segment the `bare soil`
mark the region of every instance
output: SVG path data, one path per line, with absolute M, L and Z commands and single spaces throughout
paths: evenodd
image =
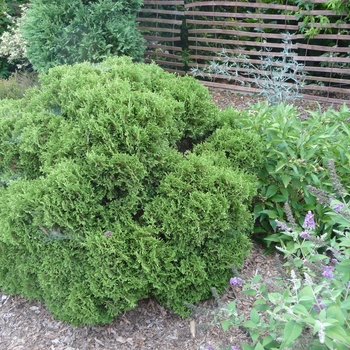
M 204 301 L 199 305 L 209 310 L 209 314 L 196 314 L 191 318 L 184 319 L 159 305 L 154 299 L 141 300 L 136 308 L 119 316 L 110 325 L 74 327 L 53 318 L 42 302 L 29 301 L 22 297 L 5 295 L 0 290 L 0 350 L 77 350 L 110 349 L 126 350 L 133 349 L 148 350 L 194 350 L 229 349 L 235 344 L 241 350 L 240 343 L 249 341 L 243 330 L 231 328 L 225 334 L 219 325 L 209 325 L 213 320 L 213 315 L 218 305 L 215 300 Z M 255 243 L 249 256 L 245 261 L 240 273 L 245 280 L 257 273 L 261 274 L 264 280 L 268 281 L 279 274 L 275 259 L 280 259 L 276 254 L 264 255 L 264 249 Z M 231 105 L 237 109 L 247 108 L 261 99 L 257 97 L 238 95 L 224 91 L 212 90 L 213 101 L 222 108 Z M 228 284 L 226 291 L 220 298 L 223 303 L 228 303 L 235 299 L 240 313 L 249 314 L 253 300 L 242 294 L 239 287 L 233 287 Z M 325 109 L 330 106 L 300 100 L 297 105 L 301 114 L 310 109 Z

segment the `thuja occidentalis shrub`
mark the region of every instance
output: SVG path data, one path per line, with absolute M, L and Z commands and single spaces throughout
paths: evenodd
M 0 100 L 0 286 L 3 292 L 22 295 L 30 299 L 43 300 L 54 316 L 75 325 L 109 323 L 117 315 L 135 307 L 140 299 L 153 294 L 161 304 L 184 316 L 188 314 L 184 301 L 195 303 L 210 297 L 213 285 L 220 293 L 227 285 L 231 265 L 240 266 L 250 250 L 249 234 L 252 229 L 251 201 L 256 191 L 253 162 L 261 162 L 262 147 L 259 138 L 254 133 L 245 131 L 245 140 L 241 131 L 228 123 L 220 122 L 220 111 L 212 102 L 207 89 L 191 77 L 180 77 L 165 72 L 155 65 L 135 64 L 128 58 L 110 58 L 99 64 L 82 63 L 71 66 L 59 66 L 40 76 L 40 87 L 29 89 L 21 100 Z M 222 144 L 217 138 L 222 134 Z
M 96 1 L 74 0 L 64 0 L 47 2 L 42 0 L 30 0 L 24 23 L 20 25 L 20 31 L 26 43 L 26 55 L 36 71 L 46 71 L 50 68 L 58 65 L 71 64 L 87 61 L 97 63 L 108 57 L 126 55 L 132 57 L 136 60 L 142 60 L 145 47 L 143 39 L 137 27 L 136 16 L 142 4 L 142 0 L 104 0 Z

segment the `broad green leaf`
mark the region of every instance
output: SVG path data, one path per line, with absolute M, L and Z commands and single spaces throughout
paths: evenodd
M 266 303 L 265 299 L 261 298 L 257 299 L 254 301 L 253 307 L 254 306 L 263 304 L 267 304 Z
M 260 335 L 260 331 L 256 330 L 253 330 L 249 331 L 250 336 L 252 339 L 253 343 L 255 343 L 259 337 Z
M 289 184 L 292 178 L 291 176 L 287 175 L 281 175 L 280 177 L 282 181 L 285 188 L 287 188 L 287 187 Z
M 341 342 L 346 344 L 350 344 L 350 337 L 340 325 L 337 326 L 327 327 L 326 328 L 325 330 L 324 330 L 327 337 L 341 341 Z
M 260 304 L 255 306 L 255 309 L 258 311 L 265 311 L 270 309 L 270 306 L 269 305 L 265 303 L 266 304 Z
M 254 346 L 252 346 L 248 344 L 242 344 L 243 350 L 254 350 Z
M 254 220 L 256 220 L 260 215 L 261 211 L 263 211 L 265 207 L 264 206 L 262 203 L 260 203 L 254 206 Z
M 293 311 L 300 314 L 307 316 L 309 316 L 309 313 L 305 307 L 301 304 L 297 304 L 293 306 Z
M 336 270 L 344 275 L 343 282 L 345 282 L 349 281 L 350 277 L 350 259 L 349 259 L 341 262 L 336 265 Z
M 256 329 L 257 327 L 257 326 L 253 321 L 249 320 L 245 322 L 244 322 L 242 326 L 248 328 Z
M 254 278 L 252 279 L 252 283 L 255 284 L 256 284 L 261 280 L 261 276 L 259 275 L 258 275 L 254 276 Z
M 264 210 L 260 212 L 262 213 L 260 214 L 264 214 L 269 215 L 267 216 L 271 219 L 277 219 L 278 217 L 277 212 L 273 210 Z
M 243 294 L 250 296 L 255 296 L 257 294 L 256 290 L 250 289 L 246 290 L 245 291 L 244 289 Z
M 258 342 L 255 347 L 254 350 L 265 350 L 264 346 L 259 342 Z
M 262 340 L 262 345 L 265 346 L 269 344 L 273 341 L 274 341 L 274 338 L 270 335 L 265 336 Z
M 269 293 L 268 296 L 269 300 L 274 304 L 276 304 L 276 300 L 280 300 L 282 296 L 278 293 Z
M 256 309 L 254 308 L 253 308 L 250 313 L 250 319 L 256 324 L 260 323 L 259 322 L 259 315 Z
M 273 196 L 277 193 L 278 189 L 279 188 L 275 185 L 270 185 L 267 190 L 266 193 L 266 198 L 269 198 Z
M 294 320 L 290 320 L 292 321 L 287 322 L 283 331 L 283 337 L 284 341 L 281 345 L 281 350 L 285 347 L 290 347 L 290 346 L 294 341 L 296 339 L 299 337 L 302 331 L 302 326 Z
M 350 308 L 350 299 L 349 299 L 342 301 L 340 305 L 341 308 L 347 310 L 349 310 Z
M 226 332 L 226 331 L 232 324 L 230 320 L 225 320 L 221 322 L 221 326 L 224 332 Z
M 339 306 L 335 305 L 328 307 L 327 310 L 327 321 L 329 321 L 329 318 L 333 318 L 337 320 L 342 327 L 344 323 L 344 316 L 343 312 Z
M 280 194 L 276 194 L 270 198 L 271 201 L 279 203 L 283 203 L 287 201 L 288 199 L 288 197 L 283 196 L 285 195 Z
M 235 312 L 236 310 L 236 303 L 237 302 L 233 301 L 231 302 L 227 305 L 227 309 L 232 312 Z

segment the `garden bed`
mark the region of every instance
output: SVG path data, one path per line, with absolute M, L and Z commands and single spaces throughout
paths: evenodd
M 123 349 L 181 350 L 212 349 L 226 348 L 231 345 L 238 345 L 244 341 L 249 341 L 242 330 L 232 328 L 224 334 L 220 326 L 203 327 L 212 321 L 212 315 L 196 315 L 191 319 L 183 319 L 161 306 L 153 298 L 141 300 L 135 309 L 118 316 L 111 324 L 103 326 L 93 326 L 73 327 L 65 323 L 53 319 L 43 303 L 27 300 L 19 296 L 10 296 L 0 293 L 0 348 L 11 350 L 58 350 Z M 264 255 L 264 248 L 254 243 L 254 247 L 242 268 L 241 273 L 243 278 L 250 278 L 258 271 L 266 281 L 279 274 L 275 263 L 276 254 Z M 245 95 L 236 95 L 226 91 L 211 90 L 214 102 L 222 108 L 231 105 L 236 109 L 244 109 L 262 99 Z M 252 301 L 246 296 L 241 293 L 239 288 L 228 285 L 226 291 L 221 298 L 224 303 L 236 299 L 238 309 L 240 313 L 250 313 Z M 318 104 L 301 100 L 296 103 L 301 117 L 307 117 L 307 110 L 320 108 L 324 110 L 330 106 L 326 104 Z M 200 304 L 213 311 L 215 310 L 215 301 L 210 300 Z

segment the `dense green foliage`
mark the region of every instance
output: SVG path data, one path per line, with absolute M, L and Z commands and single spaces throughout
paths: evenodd
M 339 112 L 330 109 L 323 113 L 316 111 L 310 111 L 307 118 L 299 118 L 297 110 L 291 105 L 269 106 L 265 103 L 259 103 L 250 110 L 240 111 L 229 109 L 224 112 L 226 115 L 224 119 L 237 124 L 244 130 L 256 131 L 264 141 L 264 166 L 258 171 L 259 183 L 259 195 L 255 199 L 254 214 L 258 224 L 256 228 L 258 232 L 264 231 L 269 234 L 267 240 L 279 242 L 280 234 L 270 234 L 272 229 L 276 228 L 276 219 L 282 220 L 285 216 L 284 203 L 289 202 L 298 223 L 302 224 L 305 214 L 310 210 L 314 212 L 319 232 L 331 232 L 333 223 L 322 203 L 318 203 L 315 195 L 311 193 L 308 186 L 313 186 L 329 192 L 332 188 L 332 181 L 327 167 L 328 159 L 334 159 L 338 174 L 345 187 L 350 186 L 349 175 L 350 170 L 349 141 L 350 134 L 349 117 L 349 109 L 344 105 Z
M 136 15 L 142 3 L 141 0 L 126 1 L 122 0 L 104 0 L 100 1 L 66 0 L 50 2 L 39 0 L 32 0 L 26 18 L 26 22 L 22 29 L 23 36 L 27 41 L 27 55 L 35 70 L 47 72 L 49 68 L 59 65 L 86 61 L 93 62 L 100 62 L 107 57 L 112 56 L 128 55 L 140 61 L 143 55 L 143 40 L 136 27 Z
M 55 317 L 76 324 L 111 322 L 114 316 L 134 307 L 140 298 L 153 294 L 163 305 L 171 307 L 181 315 L 186 315 L 184 301 L 195 302 L 210 297 L 213 285 L 221 291 L 226 287 L 231 263 L 240 266 L 251 247 L 248 235 L 252 230 L 252 215 L 249 208 L 256 189 L 255 166 L 261 163 L 262 146 L 258 135 L 229 125 L 211 100 L 208 90 L 191 77 L 177 77 L 153 65 L 133 64 L 130 58 L 110 58 L 98 65 L 86 63 L 52 68 L 47 75 L 41 75 L 41 88 L 29 89 L 22 100 L 1 100 L 0 108 L 0 287 L 6 293 L 18 293 L 29 298 L 43 299 Z

